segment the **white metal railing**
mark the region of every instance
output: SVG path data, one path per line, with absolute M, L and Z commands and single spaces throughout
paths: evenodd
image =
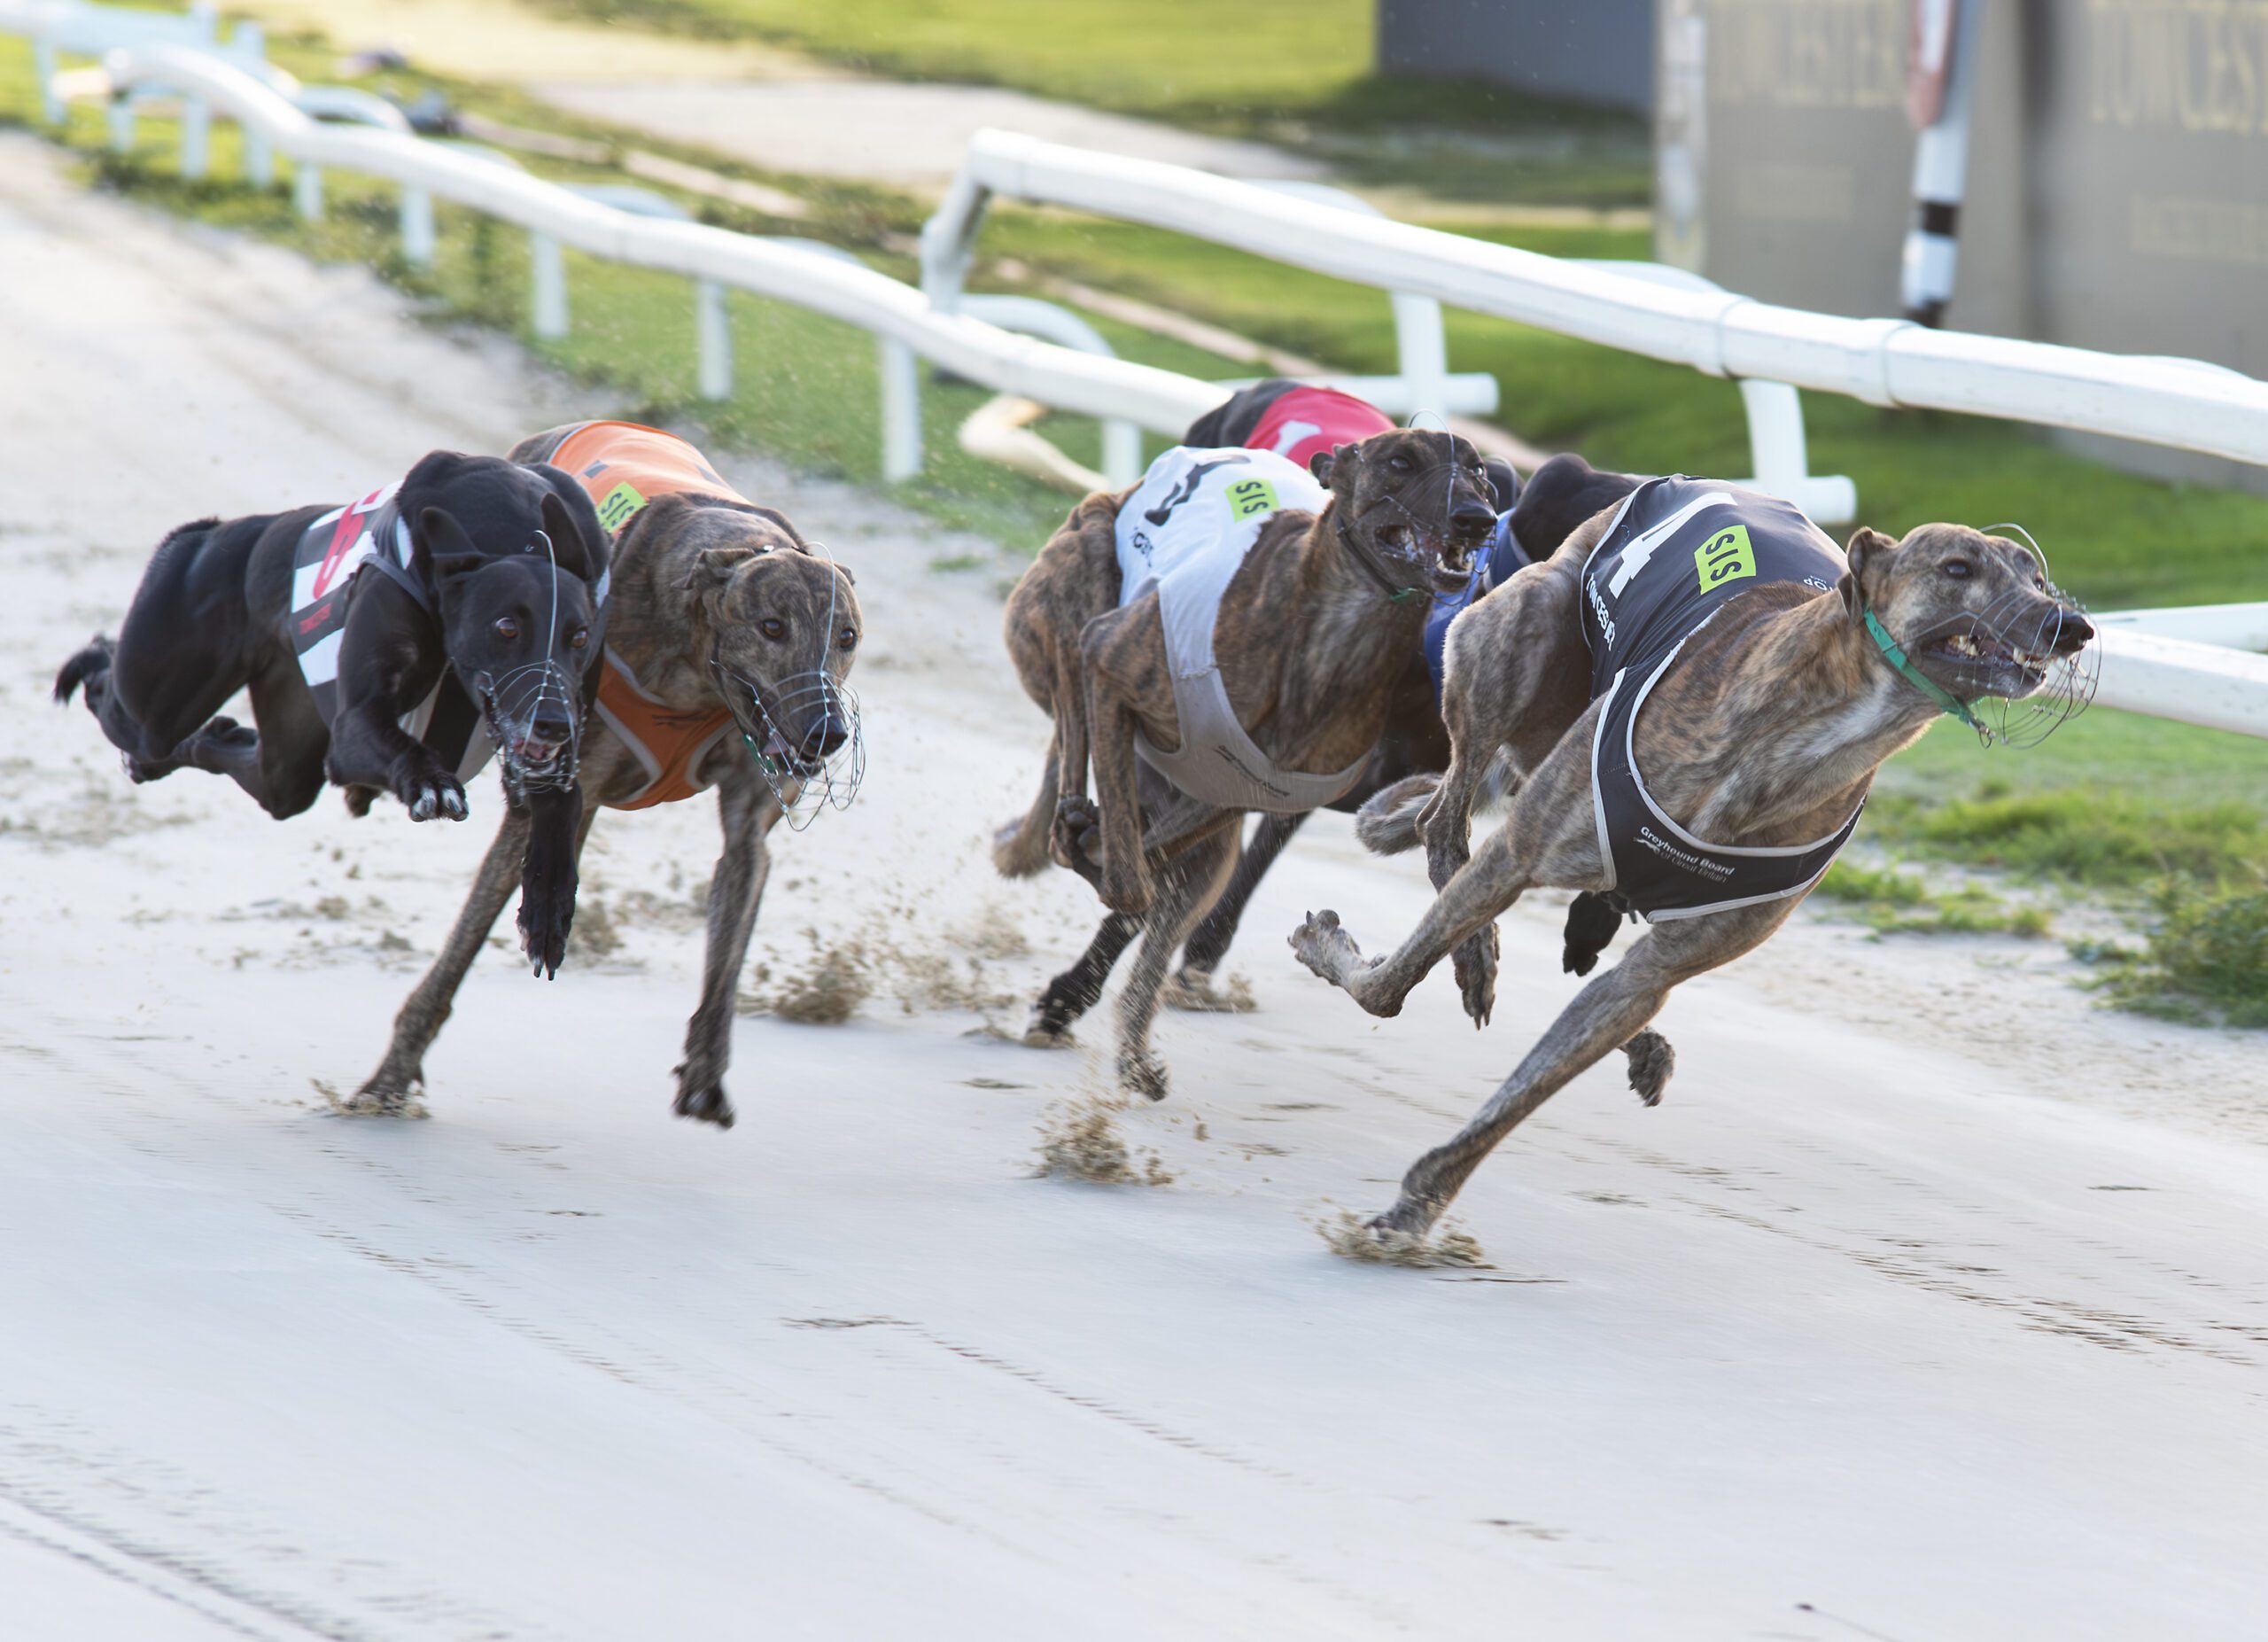
M 1770 305 L 1723 291 L 1678 290 L 1635 276 L 1399 222 L 1348 216 L 1262 188 L 1169 165 L 987 129 L 974 136 L 959 173 L 925 235 L 925 284 L 944 305 L 965 276 L 973 226 L 994 195 L 1167 228 L 1350 281 L 1431 296 L 1444 303 L 1723 376 L 1783 382 L 1887 406 L 1939 409 L 2079 430 L 2268 465 L 2268 384 L 2193 362 L 2120 356 L 2061 346 L 1927 329 L 1903 320 L 1843 318 Z
M 244 71 L 190 49 L 159 47 L 113 51 L 105 66 L 114 87 L 190 90 L 272 144 L 296 166 L 295 191 L 303 209 L 321 210 L 321 190 L 302 181 L 330 167 L 383 177 L 518 224 L 532 234 L 600 258 L 707 279 L 796 305 L 889 338 L 963 377 L 1072 411 L 1175 434 L 1227 395 L 1227 388 L 1128 361 L 1088 354 L 1020 336 L 968 315 L 940 314 L 915 289 L 861 265 L 819 253 L 810 245 L 772 241 L 703 224 L 638 216 L 456 146 L 380 129 L 322 124 Z
M 2252 462 L 2268 462 L 2268 384 L 2193 362 L 2143 359 L 1805 313 L 1418 229 L 1198 172 L 984 132 L 930 229 L 925 273 L 946 304 L 856 262 L 700 224 L 640 216 L 454 147 L 389 130 L 322 124 L 245 69 L 190 48 L 170 46 L 113 51 L 104 67 L 116 93 L 167 89 L 234 117 L 250 136 L 292 160 L 300 206 L 320 209 L 320 171 L 328 166 L 379 176 L 471 207 L 524 227 L 532 238 L 785 301 L 872 331 L 882 345 L 885 469 L 897 478 L 919 464 L 915 354 L 1000 393 L 1174 435 L 1225 396 L 1223 385 L 1026 338 L 952 307 L 983 200 L 995 192 L 1170 228 L 1301 266 L 1723 374 L 1843 393 L 1883 404 L 1937 407 L 2140 440 Z M 2268 658 L 2159 631 L 2150 611 L 2104 622 L 2103 703 L 2146 713 L 2268 737 Z

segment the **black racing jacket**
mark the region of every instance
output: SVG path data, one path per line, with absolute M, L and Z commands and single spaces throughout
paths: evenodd
M 1846 569 L 1843 554 L 1801 511 L 1787 502 L 1720 482 L 1680 476 L 1650 480 L 1627 498 L 1583 567 L 1581 595 L 1583 630 L 1593 657 L 1592 700 L 1604 700 L 1592 751 L 1593 798 L 1609 891 L 1626 907 L 1654 922 L 1691 917 L 1801 894 L 1821 876 L 1858 822 L 1857 810 L 1834 834 L 1809 844 L 1768 848 L 1717 845 L 1689 834 L 1652 800 L 1635 766 L 1633 745 L 1637 712 L 1688 640 L 1737 595 L 1769 583 L 1793 582 L 1831 591 Z
M 430 568 L 416 559 L 396 501 L 396 486 L 390 486 L 314 520 L 294 551 L 291 626 L 294 650 L 318 711 L 328 727 L 338 712 L 338 672 L 343 634 L 355 591 L 372 574 L 392 580 L 431 615 L 439 612 Z M 432 691 L 400 721 L 405 731 L 425 745 L 462 780 L 468 780 L 485 765 L 493 750 L 478 708 L 453 670 L 446 668 Z

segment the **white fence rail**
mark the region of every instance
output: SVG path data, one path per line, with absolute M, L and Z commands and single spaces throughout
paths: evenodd
M 167 89 L 237 120 L 257 147 L 291 159 L 301 209 L 319 213 L 322 167 L 390 178 L 404 189 L 406 226 L 417 197 L 447 198 L 524 227 L 540 253 L 545 242 L 795 304 L 874 332 L 882 345 L 885 468 L 895 479 L 920 464 L 914 354 L 1000 393 L 1174 435 L 1225 396 L 1223 385 L 1022 337 L 955 308 L 985 201 L 994 195 L 1051 203 L 1188 233 L 1298 266 L 1734 377 L 1849 394 L 1877 404 L 1933 407 L 2139 440 L 2268 463 L 2268 385 L 2194 362 L 2144 359 L 1801 312 L 1423 230 L 1190 170 L 986 132 L 974 141 L 967 163 L 925 237 L 925 294 L 851 261 L 704 225 L 634 214 L 459 149 L 389 130 L 324 125 L 247 70 L 194 48 L 163 46 L 113 51 L 104 66 L 115 94 Z M 2257 636 L 2256 619 L 2212 611 L 2139 612 L 2105 619 L 2102 702 L 2152 715 L 2268 737 L 2268 658 L 2227 646 L 2227 635 Z M 537 306 L 564 328 L 563 293 Z M 711 301 L 698 305 L 703 331 L 720 329 Z M 0 3 L 0 28 L 24 11 Z M 1783 481 L 1807 479 L 1798 457 Z

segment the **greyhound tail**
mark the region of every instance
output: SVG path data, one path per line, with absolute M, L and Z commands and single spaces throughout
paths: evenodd
M 82 682 L 110 671 L 115 653 L 114 641 L 105 635 L 98 634 L 62 665 L 54 680 L 52 699 L 58 704 L 67 704 Z
M 995 834 L 991 848 L 993 865 L 1002 876 L 1012 879 L 1033 876 L 1051 865 L 1050 838 L 1058 800 L 1059 780 L 1055 759 L 1052 748 L 1038 793 L 1028 814 L 1000 828 Z
M 1362 805 L 1355 819 L 1355 831 L 1359 841 L 1373 853 L 1394 854 L 1407 852 L 1422 843 L 1419 818 L 1444 779 L 1438 773 L 1410 775 L 1380 790 Z

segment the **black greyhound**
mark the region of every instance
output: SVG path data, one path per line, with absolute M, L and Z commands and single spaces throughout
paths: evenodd
M 1637 488 L 1637 478 L 1594 469 L 1579 457 L 1565 454 L 1549 459 L 1525 486 L 1495 458 L 1487 465 L 1499 498 L 1513 498 L 1493 561 L 1466 595 L 1452 601 L 1429 629 L 1429 641 L 1464 603 L 1531 560 L 1547 559 L 1574 528 Z M 1312 813 L 1268 813 L 1260 816 L 1226 886 L 1184 943 L 1181 965 L 1164 995 L 1169 1006 L 1203 1010 L 1233 1007 L 1211 984 L 1260 882 Z M 1440 708 L 1434 663 L 1420 651 L 1394 687 L 1386 728 L 1368 769 L 1350 791 L 1327 807 L 1350 814 L 1378 792 L 1410 774 L 1445 768 L 1450 748 Z M 1141 930 L 1141 920 L 1110 912 L 1079 960 L 1052 980 L 1035 1005 L 1026 1039 L 1037 1045 L 1060 1042 L 1073 1023 L 1097 1002 L 1117 961 Z M 1250 443 L 1284 418 L 1279 405 L 1298 386 L 1278 377 L 1247 389 L 1192 425 L 1184 443 L 1207 448 Z M 1585 892 L 1570 904 L 1562 963 L 1567 972 L 1588 975 L 1622 923 L 1624 915 L 1604 896 Z
M 308 809 L 329 778 L 360 815 L 379 792 L 392 792 L 416 821 L 467 816 L 463 782 L 496 751 L 510 806 L 532 817 L 518 926 L 536 972 L 556 973 L 572 921 L 582 796 L 576 774 L 580 728 L 598 673 L 609 539 L 586 492 L 551 467 L 435 451 L 421 460 L 400 484 L 353 503 L 181 525 L 159 544 L 116 641 L 99 636 L 64 664 L 54 683 L 58 703 L 83 684 L 88 703 L 136 783 L 191 767 L 230 777 L 278 821 Z M 248 689 L 256 730 L 214 713 L 240 689 Z

